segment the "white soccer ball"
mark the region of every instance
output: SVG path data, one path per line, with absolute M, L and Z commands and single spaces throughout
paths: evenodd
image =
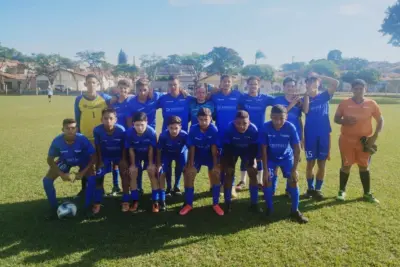
M 74 203 L 70 202 L 64 202 L 58 207 L 57 212 L 58 218 L 61 219 L 65 218 L 72 217 L 76 216 L 77 211 L 77 207 Z

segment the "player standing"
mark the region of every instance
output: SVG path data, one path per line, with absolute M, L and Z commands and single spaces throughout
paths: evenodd
M 340 190 L 337 197 L 338 200 L 344 201 L 346 196 L 346 187 L 352 165 L 357 164 L 359 169 L 359 173 L 364 191 L 364 199 L 373 203 L 380 203 L 377 199 L 373 197 L 370 191 L 370 175 L 369 166 L 371 154 L 376 151 L 376 147 L 375 143 L 383 127 L 383 117 L 377 104 L 374 100 L 365 98 L 365 94 L 367 85 L 365 81 L 357 79 L 352 84 L 353 97 L 342 101 L 338 107 L 335 116 L 335 122 L 341 125 L 341 134 L 339 140 L 339 145 L 342 161 L 342 166 L 340 170 Z M 377 123 L 374 134 L 371 121 L 373 117 Z
M 338 80 L 328 77 L 314 74 L 306 79 L 306 86 L 307 94 L 309 97 L 309 109 L 306 113 L 306 120 L 304 129 L 305 143 L 305 151 L 307 162 L 306 176 L 308 187 L 306 194 L 307 197 L 314 197 L 318 200 L 323 200 L 323 195 L 321 190 L 325 173 L 325 169 L 326 161 L 329 157 L 330 147 L 330 138 L 331 128 L 329 116 L 329 102 L 331 99 L 339 84 Z M 320 92 L 318 90 L 321 80 L 330 84 L 326 91 Z M 316 162 L 319 169 L 317 169 L 315 185 L 314 184 L 314 168 Z
M 43 179 L 43 186 L 49 202 L 51 209 L 48 219 L 53 219 L 57 218 L 57 209 L 58 205 L 56 197 L 56 191 L 54 186 L 54 182 L 59 176 L 64 181 L 72 182 L 72 178 L 70 176 L 70 169 L 75 166 L 79 166 L 79 173 L 76 174 L 75 179 L 78 180 L 88 175 L 89 179 L 95 178 L 94 173 L 93 166 L 95 162 L 95 151 L 91 143 L 84 135 L 77 133 L 77 122 L 73 119 L 64 119 L 63 122 L 62 134 L 58 135 L 52 142 L 48 153 L 47 162 L 50 167 L 46 175 Z
M 50 85 L 49 85 L 47 89 L 48 101 L 50 104 L 51 102 L 51 100 L 53 95 L 53 91 Z
M 290 217 L 300 223 L 307 223 L 308 219 L 304 217 L 298 209 L 299 202 L 298 174 L 297 170 L 300 154 L 300 140 L 294 125 L 286 120 L 287 116 L 286 108 L 281 105 L 274 105 L 271 111 L 271 121 L 265 123 L 260 132 L 259 137 L 259 141 L 262 146 L 262 154 L 264 169 L 264 197 L 267 208 L 267 215 L 269 216 L 273 210 L 273 198 L 272 177 L 279 167 L 282 171 L 283 175 L 287 180 L 287 187 L 291 196 L 291 212 Z
M 99 80 L 94 74 L 90 74 L 86 76 L 85 84 L 87 91 L 82 95 L 76 97 L 74 108 L 75 114 L 75 119 L 77 122 L 78 131 L 82 134 L 86 136 L 94 146 L 94 142 L 93 129 L 101 123 L 102 114 L 102 110 L 108 107 L 111 99 L 109 95 L 103 93 L 99 93 L 96 91 L 99 85 Z M 85 176 L 82 180 L 82 186 L 81 190 L 77 196 L 83 196 L 85 192 L 87 181 Z
M 220 168 L 218 160 L 218 155 L 219 137 L 217 128 L 211 123 L 212 119 L 212 114 L 209 108 L 200 108 L 198 112 L 198 124 L 194 124 L 191 128 L 188 137 L 187 145 L 189 148 L 189 157 L 187 166 L 184 170 L 185 190 L 185 202 L 182 209 L 180 211 L 180 215 L 186 215 L 193 209 L 194 189 L 194 182 L 197 174 L 200 170 L 201 166 L 207 166 L 209 174 L 211 178 L 212 188 L 213 210 L 220 216 L 224 215 L 224 212 L 219 205 L 220 183 Z
M 202 108 L 206 108 L 210 109 L 211 113 L 214 114 L 214 104 L 211 100 L 207 100 L 207 92 L 205 88 L 200 86 L 195 89 L 195 95 L 196 99 L 193 99 L 190 104 L 190 115 L 191 125 L 197 124 L 198 122 L 198 117 L 197 119 L 198 111 Z

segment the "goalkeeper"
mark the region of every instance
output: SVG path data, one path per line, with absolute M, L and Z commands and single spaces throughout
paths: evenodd
M 380 203 L 377 199 L 373 197 L 370 191 L 370 174 L 369 167 L 371 155 L 377 151 L 377 147 L 375 143 L 379 134 L 382 130 L 384 121 L 379 107 L 375 101 L 371 99 L 365 98 L 365 92 L 367 87 L 365 81 L 357 79 L 352 83 L 352 89 L 353 97 L 342 101 L 339 105 L 336 112 L 334 122 L 341 125 L 341 134 L 339 140 L 339 147 L 341 154 L 342 162 L 342 166 L 340 170 L 340 190 L 336 199 L 344 202 L 346 195 L 346 185 L 348 180 L 351 167 L 354 164 L 358 164 L 360 177 L 364 191 L 364 199 L 372 203 Z M 372 117 L 377 121 L 375 132 L 373 132 L 372 123 Z

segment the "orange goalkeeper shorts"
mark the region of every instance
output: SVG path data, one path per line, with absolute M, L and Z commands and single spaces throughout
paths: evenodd
M 339 147 L 341 155 L 342 160 L 342 164 L 345 166 L 352 166 L 353 164 L 357 164 L 360 166 L 364 167 L 368 167 L 369 166 L 370 158 L 370 154 L 366 152 L 363 151 L 363 146 L 358 138 L 350 138 L 346 136 L 342 135 L 341 135 L 339 139 Z

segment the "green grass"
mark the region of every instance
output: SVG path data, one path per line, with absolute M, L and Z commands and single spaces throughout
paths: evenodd
M 0 266 L 23 266 L 27 265 L 48 266 L 391 266 L 400 266 L 399 179 L 398 172 L 400 144 L 397 139 L 400 127 L 396 114 L 400 111 L 400 105 L 382 105 L 382 111 L 385 116 L 385 129 L 378 141 L 379 151 L 372 161 L 372 188 L 382 205 L 378 206 L 361 201 L 362 190 L 356 167 L 352 172 L 348 187 L 348 201 L 340 204 L 334 200 L 337 192 L 340 161 L 337 143 L 339 127 L 334 124 L 332 136 L 332 160 L 328 162 L 324 191 L 327 199 L 319 203 L 307 200 L 301 201 L 301 209 L 311 221 L 306 225 L 298 225 L 287 220 L 289 205 L 283 196 L 285 182 L 280 178 L 273 221 L 268 224 L 263 216 L 253 215 L 247 211 L 249 200 L 248 192 L 241 193 L 239 199 L 234 201 L 233 212 L 223 217 L 218 217 L 210 210 L 211 199 L 207 192 L 208 182 L 204 171 L 197 177 L 195 208 L 187 217 L 179 217 L 177 213 L 183 198 L 175 198 L 170 201 L 170 210 L 163 214 L 152 214 L 147 211 L 133 215 L 120 213 L 118 199 L 106 199 L 103 211 L 105 218 L 93 221 L 86 221 L 80 216 L 72 220 L 47 222 L 42 219 L 48 207 L 42 187 L 42 178 L 47 169 L 46 154 L 51 140 L 60 132 L 62 118 L 73 116 L 73 97 L 55 97 L 52 104 L 48 104 L 45 96 L 0 97 L 1 124 L 0 129 Z M 55 183 L 59 198 L 70 197 L 79 191 L 79 183 L 69 184 L 60 180 Z M 303 161 L 301 165 L 301 192 L 306 186 Z M 111 178 L 107 177 L 105 185 L 108 192 L 111 186 Z M 149 204 L 149 195 L 145 195 L 144 206 Z M 146 191 L 149 192 L 149 182 L 145 179 Z M 337 105 L 332 105 L 331 110 L 332 115 Z

